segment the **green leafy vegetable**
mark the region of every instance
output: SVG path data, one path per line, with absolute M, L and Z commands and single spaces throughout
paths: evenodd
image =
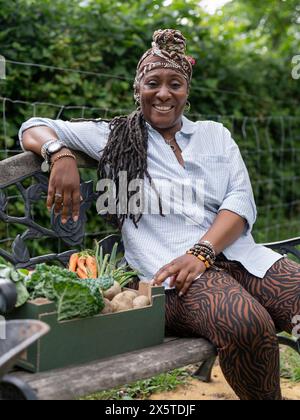
M 103 291 L 108 290 L 109 288 L 113 286 L 114 282 L 114 278 L 111 276 L 102 276 L 97 279 L 99 283 L 100 287 Z
M 111 254 L 107 254 L 103 257 L 103 247 L 96 242 L 96 249 L 95 253 L 99 275 L 97 280 L 100 280 L 101 288 L 104 291 L 108 289 L 113 285 L 114 281 L 116 281 L 120 284 L 121 288 L 125 287 L 134 277 L 140 274 L 142 274 L 137 271 L 128 271 L 128 266 L 124 265 L 117 267 L 118 263 L 117 257 L 117 253 L 118 243 L 114 244 Z
M 26 288 L 26 287 L 22 281 L 20 281 L 15 284 L 16 285 L 17 297 L 17 301 L 15 307 L 17 308 L 25 304 L 29 298 L 29 294 Z
M 53 284 L 53 285 L 57 298 L 58 320 L 61 321 L 77 317 L 86 317 L 93 316 L 101 312 L 105 305 L 102 296 L 99 283 L 93 279 L 89 279 L 65 281 L 64 277 L 59 277 Z
M 3 279 L 11 281 L 15 283 L 17 294 L 17 301 L 15 306 L 18 307 L 22 306 L 29 298 L 29 294 L 26 288 L 25 284 L 27 276 L 29 272 L 26 270 L 16 270 L 11 264 L 7 263 L 0 265 L 0 279 Z
M 96 315 L 104 308 L 104 303 L 100 289 L 100 282 L 94 279 L 78 279 L 75 273 L 70 272 L 66 269 L 54 266 L 48 266 L 45 264 L 36 265 L 36 269 L 27 283 L 31 299 L 41 297 L 45 297 L 50 300 L 56 302 L 58 313 L 58 320 L 60 321 L 77 317 L 84 317 Z
M 8 279 L 14 282 L 16 286 L 18 296 L 17 307 L 23 305 L 28 299 L 45 298 L 56 303 L 59 321 L 70 319 L 77 317 L 86 317 L 93 316 L 100 313 L 104 307 L 103 292 L 111 288 L 116 280 L 122 288 L 135 276 L 139 274 L 137 271 L 128 271 L 128 267 L 124 265 L 117 267 L 117 251 L 118 243 L 115 243 L 111 253 L 104 255 L 103 249 L 97 242 L 96 255 L 99 276 L 95 279 L 79 279 L 76 274 L 64 268 L 42 264 L 37 265 L 34 272 L 30 275 L 29 270 L 16 270 L 10 263 L 0 264 L 0 278 Z
M 38 264 L 34 272 L 31 276 L 26 285 L 29 291 L 30 295 L 30 299 L 34 300 L 34 299 L 42 297 L 52 301 L 57 301 L 57 296 L 53 286 L 53 283 L 59 278 L 64 278 L 65 281 L 76 280 L 78 279 L 76 274 L 72 273 L 65 269 L 59 267 L 53 266 L 48 266 L 45 264 Z

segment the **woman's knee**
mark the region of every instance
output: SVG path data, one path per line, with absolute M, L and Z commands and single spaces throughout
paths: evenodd
M 207 338 L 214 343 L 217 347 L 221 347 L 235 343 L 243 343 L 247 346 L 258 341 L 262 342 L 262 339 L 275 341 L 276 337 L 276 333 L 274 324 L 271 318 L 265 309 L 242 287 L 229 275 L 223 271 L 221 272 L 209 270 L 198 280 L 192 284 L 187 294 L 180 299 L 176 291 L 172 291 L 167 294 L 166 317 L 167 325 L 174 327 L 182 333 L 203 336 Z
M 286 258 L 284 258 L 276 262 L 259 285 L 258 294 L 263 306 L 267 309 L 275 323 L 277 328 L 281 331 L 285 331 L 290 333 L 293 328 L 293 319 L 296 315 L 300 315 L 300 265 Z
M 234 301 L 230 300 L 227 302 L 228 306 L 224 311 L 219 312 L 219 316 L 215 317 L 215 325 L 212 331 L 217 339 L 218 345 L 222 347 L 230 345 L 240 348 L 248 349 L 249 347 L 254 348 L 258 348 L 265 345 L 273 347 L 278 346 L 278 341 L 276 335 L 276 329 L 273 320 L 266 310 L 246 292 L 242 292 Z
M 271 345 L 277 345 L 278 343 L 276 332 L 276 328 L 274 323 L 271 317 L 267 311 L 263 307 L 257 308 L 261 304 L 257 304 L 247 313 L 246 318 L 244 316 L 241 320 L 241 327 L 238 331 L 237 338 L 239 342 L 258 347 L 262 345 L 263 342 L 268 343 Z

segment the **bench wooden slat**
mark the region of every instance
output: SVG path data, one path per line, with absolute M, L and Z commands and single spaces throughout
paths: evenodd
M 31 152 L 26 152 L 15 156 L 11 157 L 0 162 L 0 188 L 4 188 L 24 178 L 40 172 L 41 164 L 44 160 L 42 158 Z M 97 162 L 88 156 L 81 152 L 73 151 L 77 159 L 78 166 L 81 168 L 97 168 Z
M 164 372 L 191 364 L 198 363 L 208 359 L 216 354 L 215 348 L 204 339 L 198 338 L 176 338 L 172 337 L 160 345 L 116 356 L 91 363 L 42 373 L 32 374 L 21 372 L 14 373 L 14 375 L 25 381 L 36 393 L 39 399 L 44 400 L 68 400 L 73 399 L 103 390 L 119 386 L 139 380 L 148 378 Z

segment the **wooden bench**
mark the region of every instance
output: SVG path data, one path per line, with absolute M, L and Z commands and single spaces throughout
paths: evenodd
M 80 366 L 75 366 L 43 373 L 31 374 L 17 371 L 16 376 L 30 385 L 40 399 L 72 399 L 95 392 L 154 376 L 154 375 L 191 364 L 200 364 L 194 375 L 202 381 L 210 381 L 212 368 L 217 355 L 216 351 L 213 345 L 203 338 L 188 338 L 166 337 L 164 343 L 160 345 L 98 361 Z M 29 151 L 0 162 L 0 219 L 6 223 L 19 224 L 27 227 L 26 231 L 14 239 L 11 253 L 0 248 L 0 255 L 13 264 L 18 268 L 25 268 L 44 262 L 50 262 L 56 260 L 66 265 L 71 254 L 76 251 L 83 239 L 86 218 L 85 214 L 97 197 L 93 190 L 93 182 L 82 182 L 81 187 L 81 193 L 84 199 L 82 204 L 80 220 L 75 233 L 63 227 L 52 219 L 52 228 L 48 229 L 38 224 L 32 216 L 31 205 L 46 196 L 48 185 L 48 177 L 40 172 L 41 159 Z M 26 244 L 27 240 L 44 237 L 58 239 L 62 237 L 71 249 L 65 252 L 31 257 Z M 25 215 L 21 217 L 13 217 L 6 213 L 6 198 L 5 189 L 12 186 L 16 186 L 25 204 Z M 291 240 L 274 243 L 264 244 L 282 253 L 291 253 L 300 260 L 300 253 L 296 246 L 300 244 L 300 237 Z M 80 168 L 96 168 L 97 163 L 81 153 L 76 153 Z M 300 353 L 300 345 L 298 341 L 285 337 L 278 337 L 281 343 L 289 346 Z M 109 252 L 115 240 L 114 236 L 110 236 L 103 243 L 105 252 Z M 36 180 L 35 184 L 25 187 L 22 182 L 32 177 Z
M 173 369 L 209 360 L 212 356 L 215 361 L 216 354 L 212 345 L 205 340 L 200 338 L 191 339 L 173 338 L 166 338 L 163 344 L 153 347 L 116 356 L 91 363 L 42 373 L 31 374 L 22 372 L 14 373 L 17 377 L 27 383 L 35 392 L 38 398 L 44 400 L 53 400 L 60 399 L 64 400 L 73 399 L 103 390 L 108 389 L 151 377 L 164 372 L 167 372 Z

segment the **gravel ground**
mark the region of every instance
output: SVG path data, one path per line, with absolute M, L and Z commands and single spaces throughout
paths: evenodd
M 148 399 L 153 400 L 239 400 L 231 388 L 227 383 L 221 371 L 220 367 L 216 365 L 213 370 L 211 383 L 204 383 L 196 379 L 192 378 L 189 379 L 187 384 L 183 386 L 179 386 L 175 391 L 154 394 Z M 281 382 L 282 386 L 282 392 L 285 399 L 292 400 L 300 400 L 300 383 L 291 382 L 283 378 Z

